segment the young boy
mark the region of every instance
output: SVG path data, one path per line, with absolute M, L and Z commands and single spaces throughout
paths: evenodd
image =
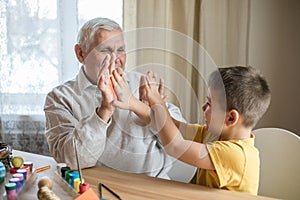
M 255 68 L 235 66 L 236 67 L 220 68 L 212 73 L 208 81 L 208 90 L 207 101 L 202 107 L 205 117 L 206 125 L 190 124 L 184 124 L 172 119 L 166 108 L 164 99 L 156 86 L 156 76 L 152 73 L 148 73 L 146 77 L 147 84 L 145 86 L 147 96 L 151 110 L 144 104 L 140 102 L 131 95 L 127 86 L 125 77 L 114 71 L 112 80 L 115 87 L 115 92 L 118 99 L 113 103 L 118 107 L 132 110 L 136 113 L 154 128 L 158 130 L 160 138 L 165 149 L 168 154 L 182 161 L 192 165 L 198 167 L 197 180 L 197 184 L 199 184 L 211 187 L 243 192 L 256 195 L 258 190 L 259 178 L 259 152 L 254 146 L 254 136 L 251 132 L 258 121 L 266 111 L 269 105 L 271 97 L 270 91 L 267 82 Z M 208 132 L 215 134 L 219 134 L 219 140 L 214 142 L 203 143 Z

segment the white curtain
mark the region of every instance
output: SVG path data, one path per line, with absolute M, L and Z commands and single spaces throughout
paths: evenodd
M 131 38 L 131 44 L 137 48 L 132 48 L 128 56 L 129 62 L 127 68 L 134 68 L 142 71 L 153 70 L 165 79 L 168 92 L 171 97 L 170 100 L 179 105 L 187 121 L 194 123 L 203 123 L 202 111 L 200 110 L 201 104 L 206 100 L 206 82 L 208 74 L 218 66 L 238 64 L 245 65 L 248 63 L 247 53 L 248 49 L 249 13 L 249 1 L 231 0 L 165 0 L 161 1 L 157 0 L 129 0 L 124 2 L 124 30 L 131 35 L 135 30 L 137 39 Z

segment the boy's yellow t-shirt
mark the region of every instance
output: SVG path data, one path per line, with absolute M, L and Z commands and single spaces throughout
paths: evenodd
M 255 135 L 251 134 L 251 138 L 240 140 L 219 141 L 211 142 L 207 143 L 206 146 L 213 164 L 215 168 L 215 170 L 198 169 L 197 178 L 197 184 L 204 185 L 210 187 L 226 189 L 233 191 L 238 191 L 247 193 L 257 195 L 258 188 L 259 182 L 259 154 L 258 150 L 254 147 L 254 136 Z M 193 140 L 197 142 L 203 143 L 204 138 L 207 133 L 205 125 L 192 124 L 188 124 L 186 131 L 186 136 Z

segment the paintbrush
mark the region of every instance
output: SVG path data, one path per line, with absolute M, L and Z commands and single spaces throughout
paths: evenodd
M 89 184 L 85 182 L 84 184 L 83 181 L 82 173 L 79 161 L 77 149 L 77 145 L 74 137 L 75 156 L 76 156 L 77 165 L 79 173 L 80 184 L 79 189 L 79 193 L 81 194 L 88 190 L 89 188 Z
M 75 153 L 77 164 L 77 165 L 79 173 L 80 184 L 84 183 L 83 182 L 82 178 L 82 174 L 81 170 L 78 156 L 77 147 L 75 139 L 74 140 L 75 149 Z

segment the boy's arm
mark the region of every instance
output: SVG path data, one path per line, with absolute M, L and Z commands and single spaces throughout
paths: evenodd
M 156 81 L 151 74 L 146 76 L 147 80 L 146 91 L 148 100 L 151 106 L 151 115 L 150 113 L 151 121 L 151 126 L 155 128 L 159 132 L 160 138 L 164 147 L 165 151 L 170 155 L 184 162 L 189 164 L 200 168 L 214 170 L 214 165 L 213 165 L 205 145 L 201 143 L 197 143 L 189 140 L 185 140 L 182 136 L 178 128 L 182 124 L 177 121 L 173 121 L 172 117 L 171 117 L 161 96 L 157 90 Z
M 172 117 L 173 121 L 173 122 L 179 130 L 181 134 L 185 139 L 191 140 L 194 138 L 188 138 L 186 137 L 186 133 L 187 123 L 186 122 L 182 122 L 177 120 L 173 118 Z
M 169 114 L 167 109 L 164 104 L 155 104 L 151 106 L 151 126 L 159 132 L 159 135 L 165 150 L 171 156 L 191 165 L 198 167 L 198 168 L 214 170 L 215 169 L 213 165 L 209 155 L 205 144 L 194 142 L 190 140 L 185 140 L 171 117 Z
M 129 110 L 133 111 L 133 112 L 147 124 L 149 124 L 151 119 L 150 118 L 150 112 L 151 110 L 149 106 L 142 102 L 132 95 L 132 99 L 131 97 L 129 105 Z

